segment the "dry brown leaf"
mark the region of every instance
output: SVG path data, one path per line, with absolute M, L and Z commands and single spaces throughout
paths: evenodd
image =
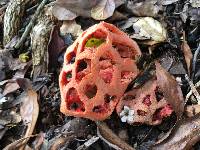
M 33 131 L 34 131 L 35 127 L 39 112 L 39 107 L 37 99 L 37 93 L 31 89 L 28 89 L 24 95 L 24 99 L 22 105 L 20 109 L 20 113 L 22 117 L 22 119 L 25 125 L 27 125 L 27 129 L 25 134 L 24 137 L 25 138 L 31 135 L 32 135 Z M 23 142 L 25 143 L 29 140 L 28 139 Z
M 51 71 L 54 67 L 54 69 L 57 68 L 58 58 L 59 55 L 65 47 L 65 45 L 64 40 L 60 37 L 59 32 L 59 28 L 56 26 L 54 26 L 52 30 L 48 45 L 49 59 L 50 60 L 48 66 L 48 70 Z
M 180 86 L 179 86 L 174 77 L 169 74 L 157 61 L 156 64 L 156 71 L 157 81 L 159 86 L 163 92 L 165 98 L 172 106 L 174 110 L 177 115 L 178 119 L 181 118 L 182 115 L 184 110 L 184 100 Z
M 9 80 L 11 81 L 7 83 L 4 89 L 3 94 L 4 96 L 17 90 L 20 88 L 17 82 L 13 80 Z
M 113 132 L 106 124 L 107 123 L 102 122 L 98 122 L 100 121 L 96 122 L 98 129 L 98 136 L 107 143 L 107 144 L 115 149 L 120 150 L 135 150 L 134 148 L 129 145 L 121 139 L 114 133 Z
M 115 1 L 113 0 L 101 0 L 93 9 L 92 7 L 91 13 L 91 17 L 96 20 L 104 20 L 112 16 L 114 12 L 115 8 Z
M 91 9 L 101 0 L 84 0 L 84 2 L 81 0 L 57 0 L 54 6 L 53 7 L 52 12 L 53 10 L 53 15 L 59 19 L 60 20 L 72 20 L 76 18 L 77 16 L 90 17 L 91 15 L 90 13 Z
M 185 31 L 183 34 L 183 42 L 181 46 L 185 59 L 185 60 L 187 67 L 188 74 L 190 75 L 190 72 L 191 64 L 193 56 L 190 48 L 185 38 Z
M 198 141 L 200 140 L 200 114 L 199 114 L 195 116 L 184 120 L 179 120 L 179 121 L 172 130 L 170 136 L 160 143 L 152 147 L 153 150 L 187 150 L 191 149 L 194 144 Z
M 127 7 L 130 11 L 131 12 L 135 15 L 140 17 L 142 16 L 147 17 L 145 16 L 153 17 L 157 16 L 160 9 L 161 11 L 162 7 L 158 6 L 157 3 L 158 0 L 144 0 L 142 1 L 137 1 L 139 2 L 132 1 L 128 1 Z

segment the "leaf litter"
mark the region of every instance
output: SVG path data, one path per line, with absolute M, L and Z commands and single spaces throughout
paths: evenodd
M 142 148 L 147 149 L 152 146 L 153 149 L 182 149 L 198 147 L 198 144 L 192 146 L 200 140 L 198 135 L 199 109 L 199 105 L 196 104 L 194 90 L 189 90 L 189 86 L 194 87 L 199 93 L 199 66 L 198 53 L 197 49 L 200 37 L 199 19 L 199 2 L 195 0 L 186 1 L 174 0 L 164 0 L 160 1 L 154 0 L 148 1 L 130 0 L 126 1 L 122 0 L 85 0 L 84 3 L 79 0 L 74 1 L 56 0 L 47 4 L 46 7 L 52 7 L 51 11 L 54 16 L 49 15 L 53 24 L 47 47 L 48 47 L 47 54 L 49 60 L 48 71 L 39 75 L 33 79 L 31 78 L 32 66 L 32 56 L 30 56 L 31 50 L 30 36 L 28 33 L 25 41 L 20 49 L 13 48 L 18 42 L 28 23 L 29 18 L 34 14 L 34 11 L 27 11 L 27 14 L 22 19 L 20 34 L 13 38 L 8 44 L 3 47 L 2 42 L 3 36 L 0 31 L 0 122 L 0 149 L 9 149 L 19 147 L 19 149 L 75 149 L 109 149 L 137 149 Z M 137 125 L 133 126 L 121 122 L 115 113 L 103 123 L 99 124 L 86 119 L 64 116 L 59 112 L 60 100 L 60 95 L 58 85 L 58 77 L 63 59 L 63 52 L 84 30 L 100 21 L 101 20 L 111 23 L 119 27 L 129 35 L 132 39 L 136 40 L 139 44 L 143 54 L 148 55 L 147 59 L 143 60 L 141 71 L 136 80 L 131 83 L 130 88 L 140 88 L 141 85 L 152 78 L 152 73 L 156 72 L 159 85 L 165 92 L 163 93 L 169 103 L 173 106 L 175 113 L 171 116 L 167 118 L 158 126 Z M 6 10 L 8 1 L 0 3 L 0 28 L 4 22 L 2 18 Z M 149 62 L 152 63 L 156 60 L 161 60 L 162 67 L 156 61 L 156 67 L 152 70 L 148 68 Z M 40 4 L 37 0 L 27 5 L 26 8 L 35 9 Z M 186 81 L 185 75 L 187 72 L 190 78 L 191 84 Z M 97 45 L 102 42 L 97 40 L 93 43 L 89 43 L 89 45 Z M 165 135 L 161 143 L 153 145 L 160 140 L 161 135 Z M 172 57 L 167 54 L 173 52 Z M 122 136 L 123 130 L 126 130 Z

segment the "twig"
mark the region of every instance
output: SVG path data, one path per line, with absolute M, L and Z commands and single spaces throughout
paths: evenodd
M 86 150 L 87 149 L 93 144 L 100 139 L 99 138 L 99 137 L 94 136 L 88 140 L 83 144 L 79 146 L 76 150 Z
M 192 94 L 193 93 L 191 89 L 187 94 L 186 96 L 186 100 L 185 101 L 187 102 Z M 200 85 L 200 81 L 199 81 L 195 84 L 195 88 L 199 87 Z
M 192 76 L 191 77 L 193 82 L 195 74 L 196 70 L 196 66 L 197 58 L 199 54 L 200 50 L 200 42 L 199 45 L 196 51 L 195 51 L 192 63 Z
M 29 35 L 32 28 L 38 16 L 43 8 L 47 2 L 49 0 L 43 0 L 38 7 L 34 15 L 27 26 L 23 34 L 22 35 L 22 36 L 15 46 L 14 47 L 15 49 L 19 49 L 25 41 L 28 35 Z
M 196 88 L 195 87 L 195 86 L 191 80 L 189 78 L 187 74 L 186 73 L 185 77 L 189 84 L 191 88 L 192 93 L 194 94 L 197 100 L 198 104 L 199 106 L 200 104 L 200 96 Z

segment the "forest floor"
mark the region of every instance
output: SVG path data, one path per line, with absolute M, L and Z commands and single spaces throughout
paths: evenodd
M 200 47 L 200 4 L 199 0 L 81 0 L 9 0 L 1 0 L 0 3 L 0 149 L 10 150 L 13 149 L 39 149 L 43 150 L 50 149 L 82 150 L 86 149 L 93 150 L 103 150 L 120 149 L 127 150 L 166 149 L 171 150 L 196 149 L 200 149 L 199 139 L 200 141 L 200 94 L 198 93 L 200 89 L 200 61 L 199 57 Z M 124 32 L 139 45 L 142 53 L 141 57 L 136 60 L 138 68 L 140 72 L 129 84 L 125 93 L 138 89 L 142 89 L 151 95 L 151 91 L 149 87 L 144 86 L 146 82 L 150 81 L 155 76 L 164 98 L 173 110 L 167 117 L 161 117 L 160 122 L 155 123 L 141 115 L 140 117 L 145 119 L 140 122 L 129 123 L 124 121 L 115 110 L 105 121 L 93 121 L 89 119 L 65 115 L 60 112 L 61 96 L 59 81 L 59 75 L 62 69 L 64 61 L 64 55 L 67 49 L 86 29 L 103 21 L 114 25 Z M 149 107 L 146 112 L 151 119 L 154 118 L 154 113 L 161 110 Z M 155 107 L 158 107 L 156 102 Z

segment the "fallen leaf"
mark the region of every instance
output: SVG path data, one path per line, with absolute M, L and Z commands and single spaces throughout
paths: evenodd
M 15 80 L 10 80 L 5 86 L 3 93 L 4 96 L 17 90 L 20 88 L 18 84 Z
M 199 8 L 200 6 L 200 1 L 198 0 L 191 0 L 188 2 L 190 2 L 192 7 Z
M 126 2 L 126 0 L 114 0 L 115 2 L 115 6 L 116 8 L 120 6 Z
M 7 81 L 5 87 L 3 91 L 3 94 L 4 96 L 17 90 L 21 87 L 22 89 L 26 89 L 30 88 L 31 85 L 30 84 L 29 79 L 23 78 L 14 78 L 16 79 L 5 80 Z
M 190 72 L 191 64 L 193 56 L 190 48 L 185 38 L 185 33 L 184 31 L 183 37 L 183 41 L 181 46 L 185 59 L 185 60 L 187 67 L 188 74 L 190 75 Z
M 170 75 L 167 71 L 164 70 L 158 62 L 156 62 L 156 71 L 157 81 L 159 86 L 163 92 L 163 94 L 166 100 L 170 103 L 174 110 L 177 115 L 177 116 L 179 120 L 182 116 L 184 109 L 184 100 L 181 89 L 174 77 Z
M 129 18 L 127 22 L 122 26 L 122 29 L 126 29 L 132 26 L 135 32 L 129 36 L 132 38 L 133 38 L 141 40 L 150 40 L 148 41 L 143 41 L 144 44 L 150 45 L 154 45 L 154 44 L 166 41 L 167 37 L 167 32 L 166 30 L 159 21 L 156 20 L 151 17 L 131 17 L 133 18 Z
M 199 114 L 195 116 L 184 120 L 179 120 L 179 121 L 172 130 L 170 135 L 163 141 L 161 143 L 157 144 L 152 147 L 153 150 L 161 150 L 165 149 L 168 150 L 187 150 L 192 149 L 192 147 L 196 142 L 200 140 L 200 114 Z
M 55 5 L 53 7 L 52 12 L 53 10 L 53 15 L 60 20 L 74 20 L 77 16 L 90 17 L 92 17 L 91 16 L 90 12 L 93 7 L 95 7 L 98 2 L 100 2 L 100 0 L 84 0 L 84 2 L 81 0 L 56 0 Z
M 37 150 L 41 149 L 41 147 L 45 139 L 45 133 L 41 132 L 39 134 L 34 141 L 32 145 L 33 145 L 33 149 Z
M 22 117 L 22 119 L 25 125 L 27 125 L 26 134 L 25 132 L 24 138 L 29 137 L 33 133 L 37 120 L 39 112 L 39 107 L 37 99 L 37 93 L 31 89 L 29 89 L 25 91 L 26 93 L 24 94 L 24 98 L 22 104 L 20 108 L 20 113 Z M 27 143 L 28 139 L 27 139 L 22 143 Z M 21 150 L 23 147 L 22 145 Z
M 159 11 L 162 10 L 162 7 L 158 5 L 157 6 L 157 1 L 159 0 L 145 0 L 143 1 L 137 1 L 139 2 L 132 1 L 128 1 L 127 6 L 128 10 L 134 14 L 135 15 L 140 17 L 144 16 L 142 17 L 150 16 L 148 17 L 153 17 L 157 16 Z
M 91 17 L 96 20 L 104 20 L 112 16 L 114 12 L 115 8 L 115 1 L 113 0 L 101 0 L 96 6 L 91 9 Z
M 60 53 L 64 50 L 65 46 L 64 40 L 60 37 L 59 32 L 59 28 L 56 26 L 54 26 L 51 33 L 48 45 L 49 59 L 50 60 L 48 66 L 48 70 L 51 71 L 56 68 L 57 68 L 58 62 L 58 57 Z
M 52 9 L 52 14 L 59 20 L 73 20 L 78 16 L 76 14 L 65 8 L 58 5 L 54 5 Z
M 135 150 L 134 148 L 129 145 L 121 139 L 114 133 L 113 132 L 106 124 L 106 123 L 98 121 L 99 122 L 96 122 L 98 128 L 97 129 L 97 133 L 100 138 L 104 141 L 111 147 L 117 150 Z
M 80 35 L 83 31 L 81 28 L 81 26 L 77 24 L 75 20 L 71 21 L 63 21 L 63 23 L 60 29 L 60 31 L 62 35 L 66 35 L 67 33 L 71 33 L 72 35 L 76 37 Z

